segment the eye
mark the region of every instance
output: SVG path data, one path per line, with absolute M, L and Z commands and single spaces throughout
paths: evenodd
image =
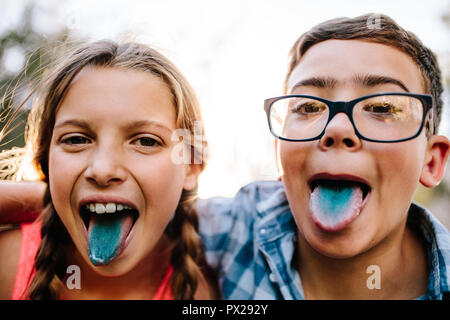
M 90 140 L 87 138 L 81 135 L 73 135 L 62 139 L 61 142 L 61 143 L 69 145 L 81 145 L 90 143 Z
M 138 145 L 138 146 L 150 148 L 153 147 L 162 146 L 162 142 L 155 138 L 147 136 L 143 136 L 143 137 L 136 138 L 136 139 L 132 141 L 132 144 Z
M 305 103 L 300 103 L 294 106 L 293 106 L 292 110 L 294 113 L 298 113 L 304 115 L 310 115 L 324 112 L 327 108 L 323 105 L 315 102 L 303 102 Z
M 386 103 L 371 103 L 373 104 L 368 104 L 363 107 L 363 110 L 377 115 L 394 115 L 402 112 L 401 108 L 398 108 L 394 105 Z

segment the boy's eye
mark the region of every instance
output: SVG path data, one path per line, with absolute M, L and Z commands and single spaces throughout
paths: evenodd
M 369 104 L 365 106 L 364 107 L 364 111 L 370 112 L 376 114 L 380 114 L 393 115 L 397 113 L 401 112 L 401 109 L 393 105 L 385 103 L 372 103 L 374 104 Z
M 305 102 L 307 103 L 303 103 L 296 105 L 293 109 L 293 111 L 298 113 L 305 114 L 312 114 L 321 113 L 325 111 L 326 107 L 317 103 L 311 102 Z
M 62 139 L 61 142 L 62 143 L 70 145 L 78 145 L 90 143 L 89 139 L 85 138 L 87 137 L 76 135 L 78 136 L 72 136 Z

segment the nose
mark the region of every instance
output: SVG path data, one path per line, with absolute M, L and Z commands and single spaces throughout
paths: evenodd
M 357 150 L 361 147 L 362 143 L 360 139 L 356 134 L 353 126 L 348 116 L 341 112 L 335 115 L 328 124 L 325 130 L 324 134 L 321 138 L 319 142 L 319 147 L 324 150 L 327 150 L 333 148 L 344 148 L 349 151 L 353 151 Z
M 125 168 L 123 166 L 123 158 L 118 150 L 114 150 L 113 146 L 99 146 L 93 150 L 90 160 L 89 165 L 84 173 L 86 179 L 91 183 L 99 187 L 105 187 L 116 184 L 119 184 L 125 181 L 127 176 Z

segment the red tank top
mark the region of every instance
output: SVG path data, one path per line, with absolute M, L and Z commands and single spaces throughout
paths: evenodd
M 36 273 L 35 264 L 35 259 L 41 243 L 41 223 L 39 219 L 34 222 L 21 224 L 22 237 L 19 258 L 19 263 L 12 296 L 12 300 L 22 300 L 27 299 L 26 294 Z M 169 266 L 164 277 L 155 294 L 152 300 L 173 300 L 170 284 L 170 279 L 173 272 L 173 267 Z

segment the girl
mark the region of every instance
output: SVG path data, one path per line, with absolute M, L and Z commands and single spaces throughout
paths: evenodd
M 0 299 L 207 299 L 215 297 L 215 287 L 205 265 L 203 251 L 197 236 L 198 218 L 192 204 L 197 186 L 197 178 L 206 163 L 202 153 L 207 142 L 202 141 L 202 148 L 195 148 L 189 136 L 181 141 L 171 138 L 176 129 L 193 136 L 194 126 L 202 123 L 199 107 L 192 89 L 178 70 L 161 54 L 143 45 L 133 43 L 120 45 L 107 40 L 90 44 L 73 51 L 57 68 L 49 80 L 42 103 L 34 111 L 37 127 L 35 140 L 30 145 L 35 146 L 34 161 L 46 185 L 43 210 L 36 222 L 22 225 L 20 230 L 0 232 Z M 187 151 L 196 161 L 177 162 L 177 155 Z

